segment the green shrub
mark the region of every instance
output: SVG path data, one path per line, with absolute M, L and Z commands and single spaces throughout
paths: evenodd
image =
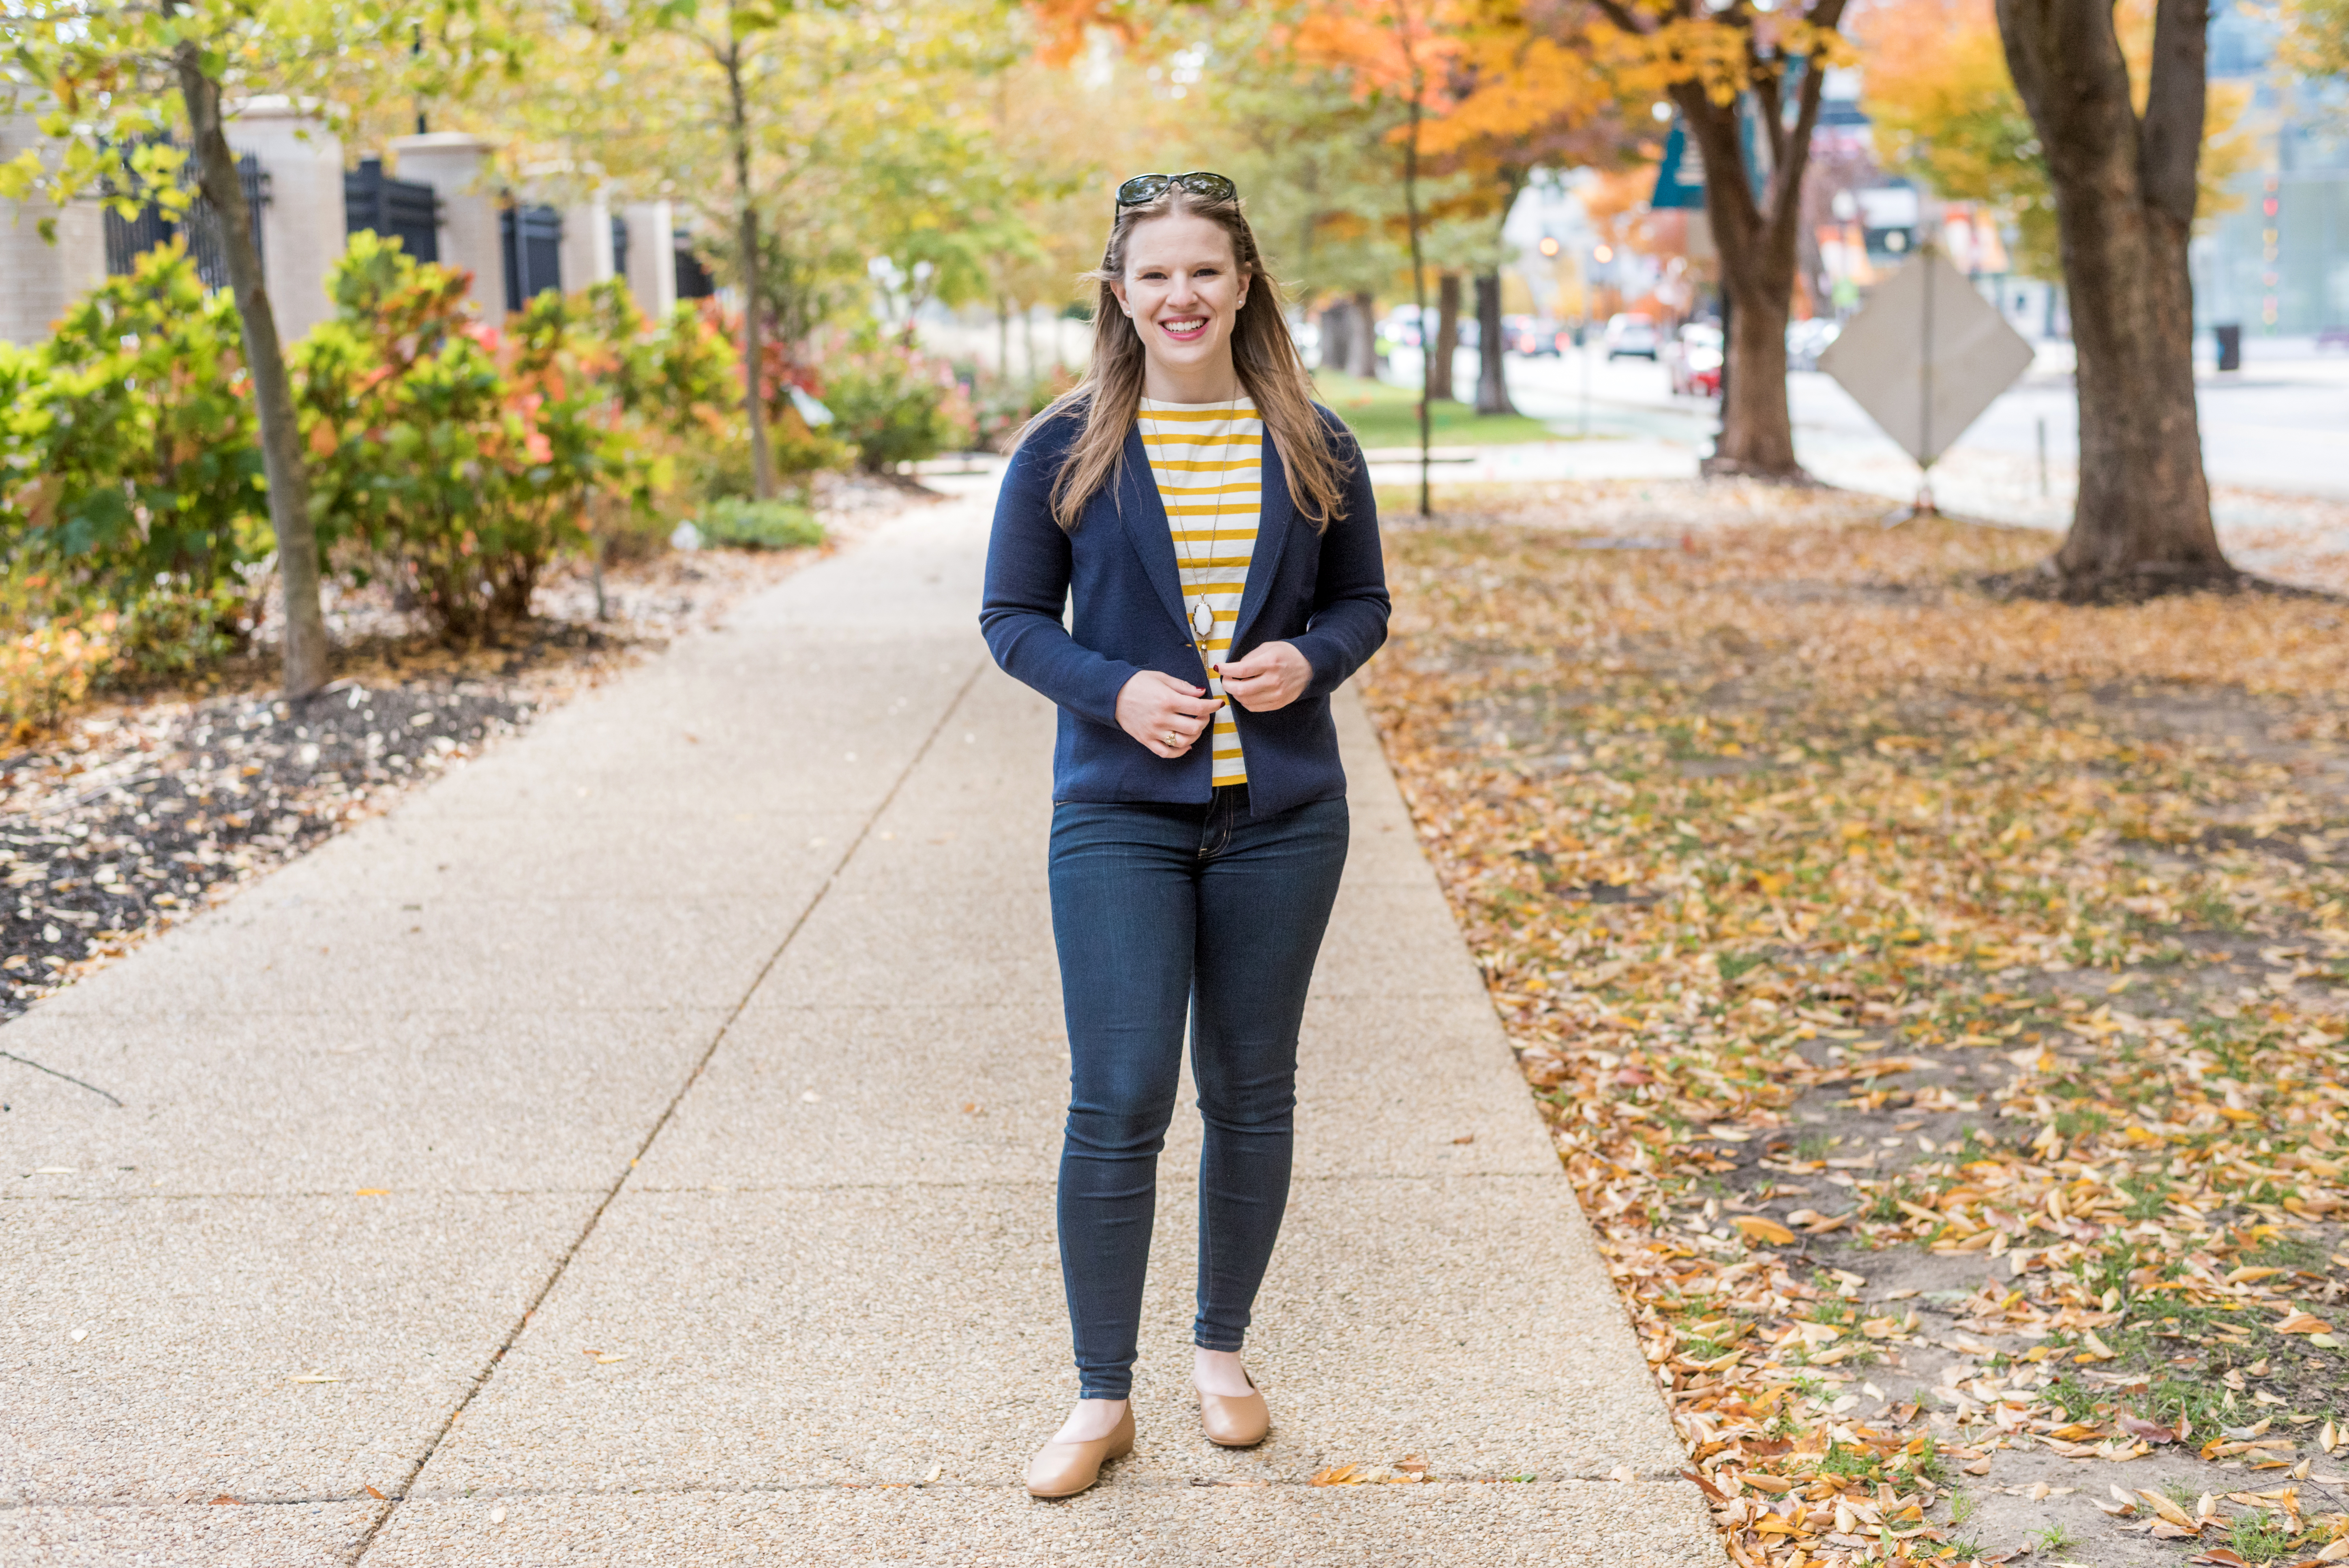
M 726 498 L 750 499 L 756 494 L 753 464 L 746 428 L 735 409 L 724 430 L 687 445 L 678 465 L 678 476 L 694 502 L 706 502 Z M 847 467 L 857 459 L 855 449 L 821 430 L 812 429 L 787 405 L 785 413 L 769 425 L 770 452 L 779 482 L 803 495 L 812 474 Z
M 867 340 L 832 368 L 825 380 L 824 402 L 835 416 L 841 438 L 855 449 L 859 466 L 871 472 L 887 471 L 901 462 L 923 460 L 949 449 L 968 446 L 975 436 L 968 397 L 941 365 L 901 345 Z
M 109 278 L 69 309 L 47 342 L 28 350 L 0 346 L 0 565 L 17 583 L 39 580 L 43 608 L 16 613 L 71 620 L 104 608 L 173 631 L 156 645 L 195 644 L 215 651 L 244 634 L 260 607 L 247 603 L 249 586 L 274 549 L 255 422 L 241 353 L 241 330 L 230 294 L 207 292 L 177 242 L 141 255 L 130 275 Z
M 1008 453 L 1029 421 L 1075 384 L 1075 377 L 1065 369 L 1057 369 L 1040 376 L 1003 376 L 978 379 L 973 403 L 976 442 L 984 450 Z
M 703 508 L 696 524 L 706 544 L 713 546 L 763 549 L 788 549 L 819 545 L 825 541 L 825 530 L 810 509 L 799 503 L 780 500 L 758 501 L 726 496 Z

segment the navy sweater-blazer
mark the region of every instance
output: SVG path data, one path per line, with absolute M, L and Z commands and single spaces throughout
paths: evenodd
M 1054 770 L 1055 801 L 1205 803 L 1212 798 L 1210 747 L 1200 743 L 1179 759 L 1162 758 L 1123 731 L 1114 716 L 1119 692 L 1138 671 L 1154 669 L 1204 688 L 1206 677 L 1187 627 L 1177 562 L 1167 520 L 1139 433 L 1131 430 L 1114 478 L 1089 500 L 1074 531 L 1065 532 L 1052 519 L 1050 493 L 1081 428 L 1081 417 L 1064 414 L 1029 434 L 1012 459 L 1001 486 L 988 556 L 981 626 L 999 665 L 1055 702 L 1060 709 Z M 1372 492 L 1357 442 L 1333 412 L 1315 406 L 1344 469 L 1345 516 L 1320 531 L 1293 506 L 1280 457 L 1268 433 L 1262 452 L 1262 517 L 1229 649 L 1232 661 L 1268 641 L 1290 642 L 1313 670 L 1309 688 L 1287 707 L 1259 714 L 1232 704 L 1245 760 L 1251 815 L 1265 816 L 1346 792 L 1329 697 L 1383 643 L 1390 610 Z M 1073 614 L 1064 627 L 1062 607 L 1073 599 Z

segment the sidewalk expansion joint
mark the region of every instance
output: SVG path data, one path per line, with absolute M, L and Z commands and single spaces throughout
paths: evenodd
M 461 1416 L 487 1385 L 627 1182 L 629 1178 L 703 1074 L 732 1028 L 903 789 L 922 764 L 989 663 L 976 660 L 918 746 L 737 1000 L 678 1088 L 641 1140 L 638 1148 L 607 1189 L 513 1324 L 355 1544 L 346 1561 L 354 1566 L 365 1557 L 398 1507 Z

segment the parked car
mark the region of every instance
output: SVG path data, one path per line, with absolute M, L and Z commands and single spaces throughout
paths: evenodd
M 1525 356 L 1555 356 L 1559 352 L 1557 344 L 1558 331 L 1554 324 L 1535 316 L 1513 315 L 1502 318 L 1504 351 Z
M 1724 356 L 1723 333 L 1716 324 L 1702 321 L 1686 324 L 1661 350 L 1658 356 L 1668 371 L 1672 396 L 1719 397 Z
M 1814 317 L 1806 320 L 1790 321 L 1786 330 L 1787 362 L 1789 370 L 1812 371 L 1816 369 L 1818 357 L 1840 333 L 1839 324 L 1829 318 Z
M 1604 344 L 1609 360 L 1625 356 L 1637 356 L 1656 359 L 1660 351 L 1659 336 L 1653 319 L 1643 313 L 1620 313 L 1610 317 L 1605 332 Z
M 1389 344 L 1395 346 L 1416 347 L 1421 345 L 1421 332 L 1416 307 L 1404 304 L 1394 308 L 1377 324 L 1377 334 Z

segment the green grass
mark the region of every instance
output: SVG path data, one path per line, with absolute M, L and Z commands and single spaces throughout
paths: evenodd
M 2292 1538 L 2293 1532 L 2281 1522 L 2272 1519 L 2264 1511 L 2254 1511 L 2238 1516 L 2232 1521 L 2230 1543 L 2236 1553 L 2248 1563 L 2257 1564 L 2272 1562 L 2282 1554 Z
M 1365 449 L 1417 447 L 1416 390 L 1323 370 L 1315 375 L 1316 397 L 1345 419 Z M 1432 442 L 1435 447 L 1553 441 L 1565 438 L 1537 420 L 1519 416 L 1478 417 L 1472 404 L 1439 399 L 1434 403 L 1432 417 Z

